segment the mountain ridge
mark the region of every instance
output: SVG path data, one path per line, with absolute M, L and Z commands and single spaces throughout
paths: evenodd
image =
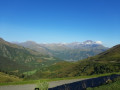
M 45 54 L 60 58 L 64 60 L 70 61 L 74 61 L 81 60 L 88 57 L 93 56 L 102 52 L 108 49 L 108 48 L 103 46 L 101 41 L 96 41 L 88 40 L 84 42 L 80 42 L 64 43 L 51 43 L 47 44 L 41 43 L 39 44 L 33 41 L 29 41 L 20 43 L 16 43 L 16 44 L 24 47 L 29 48 L 38 52 L 42 54 Z
M 60 59 L 47 55 L 43 55 L 38 52 L 34 50 L 32 50 L 28 48 L 23 47 L 15 44 L 13 44 L 4 40 L 5 39 L 0 38 L 0 67 L 1 69 L 5 69 L 7 71 L 12 71 L 14 70 L 23 71 L 21 72 L 26 71 L 38 68 L 39 67 L 43 64 L 50 65 L 60 61 Z M 25 68 L 22 68 L 23 67 Z

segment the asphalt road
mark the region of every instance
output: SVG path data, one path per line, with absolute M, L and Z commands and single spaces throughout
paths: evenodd
M 36 85 L 34 84 L 27 84 L 23 85 L 10 85 L 4 86 L 0 86 L 0 90 L 34 90 Z M 77 82 L 75 81 L 85 80 L 83 79 L 74 79 L 70 80 L 65 80 L 55 81 L 49 82 L 49 88 L 54 87 L 65 84 L 70 83 Z

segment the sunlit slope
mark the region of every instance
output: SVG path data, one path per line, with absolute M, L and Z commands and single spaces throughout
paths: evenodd
M 0 72 L 0 83 L 9 82 L 10 82 L 22 81 L 23 80 L 13 75 L 9 75 L 2 72 Z
M 116 45 L 118 46 L 115 46 L 112 48 L 100 54 L 93 57 L 90 57 L 81 61 L 80 61 L 73 63 L 72 63 L 68 65 L 65 63 L 58 64 L 50 66 L 51 67 L 46 68 L 46 71 L 49 71 L 49 75 L 45 77 L 68 77 L 79 76 L 86 75 L 101 74 L 108 73 L 119 72 L 120 70 L 120 45 Z M 45 73 L 44 69 L 43 72 L 40 73 Z

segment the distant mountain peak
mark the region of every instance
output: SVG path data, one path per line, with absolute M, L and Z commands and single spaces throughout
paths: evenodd
M 63 42 L 59 43 L 38 43 L 42 45 L 42 44 L 47 45 L 79 45 L 83 44 L 81 45 L 92 44 L 97 44 L 102 45 L 102 41 L 97 41 L 87 40 L 83 42 L 75 42 L 67 43 Z M 17 42 L 13 42 L 11 43 L 20 44 L 39 44 L 34 41 L 27 41 L 25 42 L 20 42 L 22 43 Z
M 95 42 L 91 40 L 86 40 L 88 41 L 83 42 L 83 44 L 94 44 Z
M 102 41 L 96 41 L 96 44 L 102 44 Z
M 83 44 L 81 45 L 92 44 L 97 44 L 102 45 L 102 41 L 97 41 L 87 40 L 83 42 L 77 42 L 65 43 L 51 43 L 53 44 L 60 45 L 58 44 L 65 45 L 79 45 Z
M 95 41 L 89 40 L 84 41 L 87 42 L 93 42 Z
M 28 42 L 32 43 L 36 43 L 37 42 L 33 41 L 30 40 L 25 42 L 30 43 Z
M 88 40 L 82 43 L 83 44 L 102 44 L 102 41 L 96 41 Z
M 88 41 L 80 42 L 75 42 L 67 43 L 63 42 L 59 43 L 37 43 L 33 41 L 28 41 L 20 43 L 18 43 L 18 45 L 28 48 L 29 48 L 38 52 L 42 54 L 45 54 L 50 55 L 55 57 L 60 58 L 64 60 L 80 60 L 88 57 L 91 56 L 98 54 L 108 49 L 108 48 L 103 46 L 101 43 L 102 43 L 101 41 L 97 41 L 87 40 Z
M 35 42 L 34 41 L 26 41 L 26 42 L 18 43 L 18 44 L 25 45 L 26 46 L 27 45 L 28 46 L 28 45 L 39 45 Z M 16 44 L 17 44 L 17 43 Z

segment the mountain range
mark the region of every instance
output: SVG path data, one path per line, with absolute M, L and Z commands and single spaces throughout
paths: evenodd
M 13 44 L 4 40 L 1 37 L 0 40 L 0 70 L 9 71 L 14 71 L 23 72 L 31 70 L 44 66 L 50 65 L 60 61 L 59 59 L 48 55 L 43 55 L 36 51 L 20 46 L 19 46 L 15 44 Z
M 102 52 L 107 50 L 108 48 L 102 45 L 100 41 L 96 41 L 88 40 L 84 42 L 80 42 L 64 43 L 57 43 L 41 44 L 43 43 L 39 44 L 33 41 L 28 41 L 20 43 L 18 43 L 12 42 L 14 43 L 21 46 L 34 50 L 44 55 L 48 55 L 59 58 L 63 60 L 70 61 L 75 61 L 84 59 L 89 57 L 92 56 L 96 55 Z
M 109 49 L 105 47 L 99 42 L 95 42 L 90 40 L 80 43 L 80 42 L 66 43 L 62 43 L 42 44 L 38 44 L 32 41 L 28 41 L 28 42 L 14 44 L 6 41 L 1 38 L 0 39 L 0 71 L 3 72 L 9 72 L 22 73 L 22 74 L 27 72 L 36 71 L 32 75 L 26 76 L 26 79 L 33 79 L 46 78 L 65 77 L 71 77 L 85 75 L 101 74 L 106 73 L 119 72 L 120 70 L 120 45 L 117 45 Z M 73 58 L 69 60 L 76 60 L 76 62 L 72 62 L 64 61 L 61 59 L 68 60 L 70 59 L 68 58 Z M 82 60 L 81 60 L 78 58 L 86 58 Z

